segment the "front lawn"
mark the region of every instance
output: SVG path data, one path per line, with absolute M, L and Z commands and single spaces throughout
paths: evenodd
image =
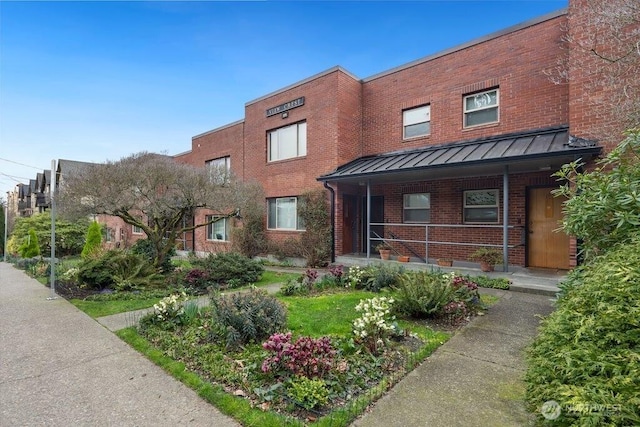
M 90 295 L 83 299 L 75 298 L 68 299 L 72 304 L 93 318 L 102 317 L 115 314 L 149 308 L 156 304 L 161 299 L 177 291 L 170 289 L 154 291 L 128 292 L 116 292 L 103 294 L 97 293 Z M 264 287 L 278 283 L 282 283 L 300 276 L 300 274 L 292 273 L 286 273 L 271 271 L 264 271 L 260 279 L 253 286 L 260 287 Z M 240 290 L 249 288 L 243 286 Z
M 449 338 L 450 334 L 429 329 L 424 321 L 402 320 L 399 327 L 385 305 L 392 301 L 378 293 L 360 290 L 334 289 L 306 296 L 280 296 L 276 298 L 253 291 L 253 295 L 219 296 L 212 306 L 198 310 L 167 301 L 167 311 L 160 314 L 151 314 L 143 319 L 138 330 L 130 329 L 118 333 L 121 337 L 198 392 L 201 396 L 244 424 L 264 426 L 313 424 L 339 426 L 348 424 L 372 402 Z M 276 305 L 286 307 L 286 333 L 268 332 L 265 338 L 234 341 L 247 330 L 256 331 L 278 321 L 259 317 L 265 314 L 272 316 Z M 367 334 L 355 335 L 357 319 L 364 319 L 364 325 L 358 330 Z M 220 328 L 220 321 L 231 322 Z M 247 306 L 250 314 L 241 313 Z

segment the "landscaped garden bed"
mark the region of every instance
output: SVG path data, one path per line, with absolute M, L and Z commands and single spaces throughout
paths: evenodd
M 347 425 L 474 316 L 482 313 L 491 297 L 480 296 L 475 278 L 437 271 L 411 272 L 396 264 L 375 263 L 367 267 L 332 266 L 325 270 L 308 269 L 303 274 L 268 272 L 259 263 L 235 254 L 224 254 L 172 263 L 164 272 L 148 269 L 142 257 L 121 251 L 109 251 L 58 265 L 58 291 L 91 316 L 98 317 L 134 309 L 153 307 L 153 311 L 141 320 L 138 327 L 118 331 L 121 338 L 196 391 L 205 399 L 245 425 Z M 484 278 L 477 279 L 485 287 L 505 288 L 509 282 Z M 27 271 L 35 275 L 46 271 L 44 264 L 32 261 Z M 204 308 L 193 299 L 207 295 L 211 303 Z M 271 294 L 259 288 L 261 284 L 268 286 Z

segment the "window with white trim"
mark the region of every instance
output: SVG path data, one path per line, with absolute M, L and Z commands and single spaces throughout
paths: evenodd
M 135 234 L 142 234 L 144 233 L 141 227 L 134 225 L 132 225 L 132 233 Z
M 491 123 L 495 123 L 499 121 L 499 93 L 498 89 L 493 89 L 491 90 L 464 96 L 463 102 L 464 112 L 464 127 L 471 127 Z
M 303 221 L 298 212 L 298 205 L 299 201 L 297 197 L 285 197 L 283 198 L 278 198 L 268 199 L 268 209 L 267 228 L 275 230 L 305 230 L 305 226 Z
M 407 223 L 425 223 L 430 222 L 430 193 L 415 193 L 413 194 L 404 194 L 403 199 L 403 221 Z
M 427 105 L 410 109 L 403 111 L 403 139 L 406 139 L 423 136 L 430 134 L 430 105 Z
M 306 156 L 307 152 L 307 129 L 306 122 L 301 122 L 274 130 L 268 132 L 268 160 L 269 162 L 298 157 Z
M 216 241 L 229 241 L 230 229 L 230 222 L 228 218 L 214 215 L 211 215 L 206 217 L 207 222 L 215 220 L 216 221 L 207 225 L 207 240 Z
M 230 156 L 226 156 L 206 161 L 205 165 L 209 171 L 210 178 L 212 183 L 219 184 L 223 184 L 228 182 L 230 173 Z
M 115 233 L 113 229 L 111 228 L 106 228 L 105 231 L 105 242 L 112 242 L 114 239 Z
M 499 189 L 492 189 L 490 190 L 472 190 L 464 192 L 463 221 L 466 223 L 476 223 L 495 224 L 499 223 Z

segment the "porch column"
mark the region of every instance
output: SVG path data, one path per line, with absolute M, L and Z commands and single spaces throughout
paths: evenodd
M 509 169 L 508 165 L 505 165 L 503 175 L 503 271 L 508 273 L 508 253 L 509 231 L 509 226 L 508 228 L 509 220 Z
M 370 229 L 371 207 L 371 191 L 370 180 L 367 180 L 367 197 L 366 204 L 367 208 L 366 227 L 367 236 L 366 240 L 367 244 L 367 258 L 369 261 L 370 257 L 371 247 L 370 241 L 371 237 Z

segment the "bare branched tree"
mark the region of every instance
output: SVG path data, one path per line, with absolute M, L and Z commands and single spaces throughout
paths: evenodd
M 623 130 L 640 126 L 640 2 L 636 0 L 572 0 L 569 10 L 569 24 L 564 41 L 570 53 L 558 61 L 557 67 L 546 71 L 554 83 L 563 84 L 570 83 L 573 92 L 572 96 L 592 111 L 592 121 L 598 123 L 598 139 L 618 138 Z M 602 120 L 603 116 L 613 117 L 615 120 Z
M 236 180 L 225 170 L 214 170 L 177 163 L 172 157 L 144 152 L 102 164 L 92 164 L 78 170 L 71 176 L 61 178 L 58 200 L 61 214 L 67 217 L 77 217 L 82 215 L 103 214 L 119 217 L 125 222 L 143 230 L 156 249 L 157 257 L 155 261 L 156 266 L 161 266 L 174 246 L 178 236 L 226 217 L 234 216 L 246 197 L 243 184 Z M 209 209 L 216 213 L 209 222 L 190 223 L 197 209 Z

